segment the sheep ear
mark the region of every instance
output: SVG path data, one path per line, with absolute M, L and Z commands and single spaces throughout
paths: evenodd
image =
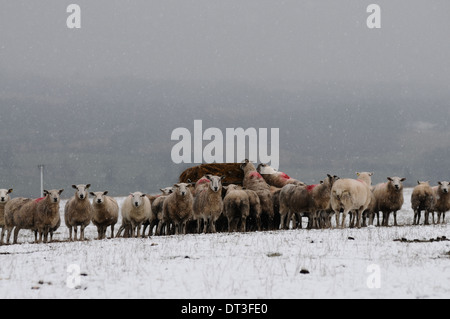
M 372 172 L 368 174 L 370 175 L 368 176 L 374 176 L 374 172 Z
M 442 182 L 440 181 L 439 180 L 438 185 L 442 186 Z
M 179 185 L 178 184 L 174 184 L 173 188 L 174 187 L 175 188 L 179 188 Z
M 164 192 L 164 190 L 160 188 L 160 191 L 163 192 Z
M 388 180 L 392 182 L 394 180 L 390 177 L 387 177 Z
M 206 178 L 211 181 L 211 176 L 212 175 L 209 174 L 205 175 Z
M 109 191 L 104 191 L 103 195 L 108 195 Z
M 46 190 L 44 190 L 43 193 L 44 196 L 49 195 L 49 192 Z
M 13 189 L 11 189 L 13 188 L 9 189 L 7 193 L 10 194 L 13 192 Z
M 359 171 L 358 173 L 357 171 L 356 174 L 359 178 L 360 175 Z
M 406 181 L 406 178 L 401 178 L 400 181 L 402 182 Z
M 335 182 L 336 181 L 340 179 L 341 178 L 336 175 L 334 175 Z
M 192 183 L 191 179 L 189 179 L 188 178 L 187 183 Z
M 320 184 L 324 184 L 324 180 L 323 182 L 321 179 Z
M 86 187 L 86 189 L 89 189 L 91 186 L 91 184 L 87 184 Z
M 90 194 L 90 195 L 95 197 L 95 193 L 93 192 L 88 193 Z
M 226 177 L 226 175 L 224 175 L 220 177 L 220 179 L 221 181 L 225 179 Z
M 72 185 L 73 190 L 74 189 L 78 189 L 76 185 Z
M 142 194 L 141 197 L 145 197 L 146 195 L 147 194 Z
M 422 183 L 419 181 L 416 182 L 420 185 Z
M 64 189 L 60 189 L 62 190 L 59 190 L 59 195 L 61 195 L 64 191 Z

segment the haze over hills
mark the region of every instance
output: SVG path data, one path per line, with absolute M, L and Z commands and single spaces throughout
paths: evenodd
M 39 179 L 38 164 L 46 164 L 46 186 L 58 188 L 80 183 L 90 183 L 99 189 L 107 189 L 119 195 L 138 190 L 153 192 L 175 182 L 182 170 L 195 164 L 175 165 L 171 159 L 171 150 L 177 141 L 171 141 L 171 132 L 178 127 L 186 127 L 192 132 L 195 119 L 203 120 L 203 130 L 209 127 L 217 127 L 225 132 L 225 128 L 280 128 L 280 169 L 308 183 L 318 182 L 327 173 L 352 177 L 355 171 L 369 170 L 377 172 L 374 180 L 380 182 L 390 175 L 405 175 L 413 185 L 416 179 L 445 180 L 446 168 L 450 162 L 450 129 L 448 124 L 449 112 L 444 101 L 430 97 L 422 97 L 416 88 L 387 87 L 355 88 L 355 92 L 347 94 L 327 86 L 327 92 L 321 92 L 321 84 L 300 88 L 298 92 L 278 89 L 267 90 L 242 84 L 221 82 L 214 85 L 188 85 L 175 82 L 158 82 L 109 80 L 86 87 L 80 84 L 69 86 L 47 79 L 35 79 L 40 87 L 38 91 L 21 85 L 21 79 L 1 87 L 21 88 L 2 92 L 0 99 L 2 109 L 0 142 L 3 150 L 0 155 L 1 180 L 22 193 L 32 195 L 39 191 Z

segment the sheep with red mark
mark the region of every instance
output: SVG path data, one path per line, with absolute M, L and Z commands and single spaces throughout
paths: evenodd
M 371 192 L 370 188 L 371 184 L 371 177 L 374 173 L 357 173 L 359 179 L 339 179 L 334 184 L 331 191 L 331 207 L 335 214 L 336 220 L 336 226 L 344 229 L 347 215 L 351 212 L 355 214 L 352 218 L 356 218 L 356 226 L 361 228 L 362 216 L 363 212 L 367 209 L 371 201 Z M 340 223 L 340 213 L 344 214 Z M 350 226 L 352 223 L 350 220 Z
M 438 186 L 432 187 L 435 197 L 435 201 L 434 210 L 437 214 L 437 223 L 440 224 L 441 222 L 441 215 L 442 217 L 442 223 L 445 223 L 445 216 L 446 212 L 450 210 L 450 183 L 446 181 L 439 181 Z M 434 222 L 434 213 L 433 215 L 433 224 Z
M 308 228 L 320 228 L 320 217 L 322 212 L 326 212 L 330 210 L 330 205 L 331 189 L 333 185 L 338 178 L 337 176 L 332 176 L 328 174 L 326 179 L 320 184 L 307 186 L 288 184 L 280 191 L 280 210 L 281 220 L 280 229 L 288 229 L 293 214 L 297 214 L 297 219 L 301 228 L 301 218 L 305 216 L 309 217 Z
M 383 217 L 382 226 L 388 226 L 389 222 L 390 214 L 393 213 L 394 215 L 394 226 L 398 226 L 397 219 L 397 213 L 402 207 L 404 203 L 403 188 L 403 183 L 407 178 L 393 177 L 388 177 L 388 182 L 379 184 L 374 187 L 373 193 L 375 198 L 376 206 L 374 211 L 378 217 L 378 224 L 379 222 L 379 212 L 381 211 L 383 213 Z
M 53 232 L 59 228 L 60 224 L 59 206 L 60 202 L 60 195 L 64 190 L 52 190 L 50 191 L 44 190 L 45 197 L 37 199 L 17 198 L 10 200 L 5 207 L 5 228 L 8 233 L 7 236 L 7 243 L 9 244 L 13 228 L 14 230 L 14 244 L 17 244 L 19 231 L 22 229 L 29 229 L 35 232 L 35 242 L 40 244 L 44 238 L 44 242 L 48 242 L 48 234 L 50 234 L 50 241 L 53 241 Z M 2 239 L 4 234 L 2 232 Z
M 262 228 L 267 230 L 271 230 L 275 229 L 274 220 L 274 212 L 272 195 L 270 190 L 270 186 L 266 182 L 262 176 L 257 171 L 253 163 L 252 164 L 247 158 L 241 165 L 241 169 L 244 173 L 243 186 L 246 189 L 252 190 L 256 192 L 260 200 L 261 208 L 261 220 Z
M 306 186 L 306 184 L 290 177 L 286 174 L 278 171 L 267 164 L 260 164 L 257 168 L 257 172 L 261 174 L 261 175 L 267 183 L 268 184 L 275 187 L 279 188 L 283 188 L 285 185 L 290 184 L 301 185 Z

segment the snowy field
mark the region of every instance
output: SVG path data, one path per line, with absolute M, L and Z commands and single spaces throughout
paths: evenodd
M 432 226 L 369 227 L 361 229 L 299 230 L 247 233 L 174 236 L 142 239 L 109 239 L 102 241 L 93 240 L 97 236 L 95 227 L 91 225 L 87 229 L 85 242 L 64 242 L 68 237 L 68 229 L 63 225 L 55 235 L 55 239 L 61 241 L 50 244 L 31 244 L 34 238 L 30 231 L 21 231 L 19 237 L 20 245 L 0 246 L 0 298 L 232 298 L 450 298 L 450 241 L 409 242 L 414 239 L 425 240 L 445 236 L 450 239 L 449 224 Z M 411 189 L 405 189 L 405 207 L 399 214 L 399 225 L 408 225 L 412 224 L 413 214 L 410 208 Z M 405 237 L 408 242 L 394 241 Z

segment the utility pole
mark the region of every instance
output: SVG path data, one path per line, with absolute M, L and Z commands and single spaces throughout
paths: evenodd
M 44 194 L 43 195 L 44 191 L 44 171 L 45 165 L 41 164 L 37 166 L 40 170 L 40 174 L 41 188 L 40 187 L 41 191 L 41 195 L 43 198 Z

